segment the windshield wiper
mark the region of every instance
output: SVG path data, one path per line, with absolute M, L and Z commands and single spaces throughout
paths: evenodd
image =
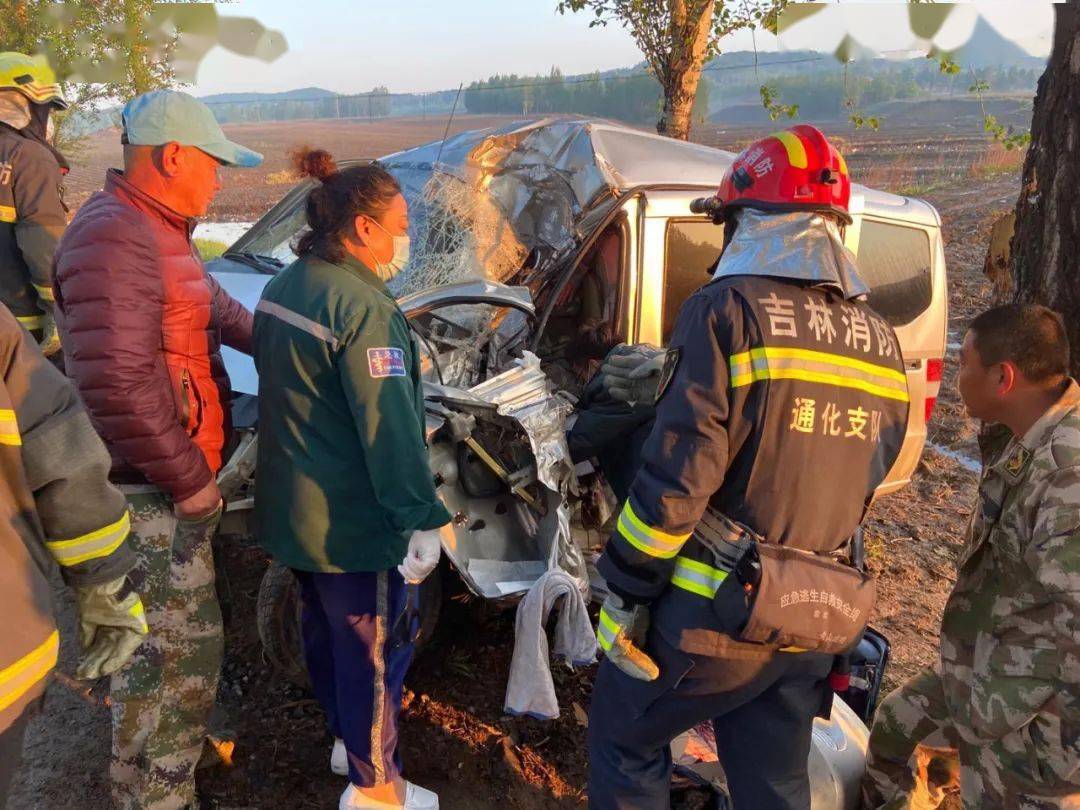
M 227 251 L 221 255 L 225 258 L 250 267 L 262 273 L 272 275 L 285 266 L 283 261 L 274 257 L 242 251 Z

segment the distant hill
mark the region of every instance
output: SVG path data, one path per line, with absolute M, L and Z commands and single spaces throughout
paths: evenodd
M 753 54 L 728 53 L 710 63 L 704 77 L 712 87 L 709 119 L 718 123 L 765 123 L 769 119 L 760 102 L 760 86 L 765 83 L 777 93 L 782 104 L 798 104 L 800 120 L 845 121 L 854 109 L 865 115 L 917 114 L 936 119 L 951 109 L 966 115 L 971 111 L 965 100 L 977 101 L 969 91 L 973 73 L 990 87 L 990 95 L 1033 96 L 1045 62 L 1009 40 L 979 16 L 968 41 L 951 55 L 964 69 L 957 75 L 943 74 L 936 60 L 921 57 L 901 60 L 872 57 L 850 62 L 846 67 L 829 55 L 806 51 L 760 55 L 758 71 L 734 70 Z
M 339 94 L 319 87 L 308 87 L 280 92 L 263 92 L 225 93 L 203 96 L 199 98 L 206 103 L 211 104 L 246 103 L 268 101 L 309 100 L 316 99 L 331 98 Z
M 974 27 L 971 38 L 952 57 L 964 67 L 978 68 L 993 67 L 1021 67 L 1042 69 L 1045 65 L 1045 59 L 1031 56 L 1027 51 L 1004 36 L 980 15 Z

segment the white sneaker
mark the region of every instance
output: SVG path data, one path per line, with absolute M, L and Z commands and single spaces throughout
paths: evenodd
M 354 785 L 350 784 L 341 797 L 339 803 L 339 810 L 439 810 L 439 800 L 437 794 L 406 781 L 406 794 L 404 804 L 391 803 L 373 800 L 360 792 Z
M 347 753 L 343 740 L 339 738 L 335 738 L 330 760 L 330 769 L 335 775 L 344 776 L 348 776 L 349 772 Z

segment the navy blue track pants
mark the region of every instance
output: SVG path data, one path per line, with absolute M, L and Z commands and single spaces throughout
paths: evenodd
M 413 654 L 413 617 L 406 614 L 409 588 L 397 570 L 373 572 L 319 573 L 294 571 L 301 587 L 303 648 L 313 690 L 326 715 L 331 733 L 344 741 L 348 754 L 350 782 L 359 787 L 370 787 L 386 783 L 400 774 L 401 764 L 397 749 L 399 716 L 402 700 L 403 682 Z

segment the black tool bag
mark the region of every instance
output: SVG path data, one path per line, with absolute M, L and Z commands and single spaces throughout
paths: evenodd
M 871 576 L 858 568 L 830 557 L 768 543 L 740 524 L 712 510 L 695 531 L 695 536 L 714 552 L 718 564 L 731 571 L 714 596 L 713 607 L 726 633 L 736 640 L 770 646 L 841 655 L 853 648 L 861 638 L 876 600 L 876 584 Z

